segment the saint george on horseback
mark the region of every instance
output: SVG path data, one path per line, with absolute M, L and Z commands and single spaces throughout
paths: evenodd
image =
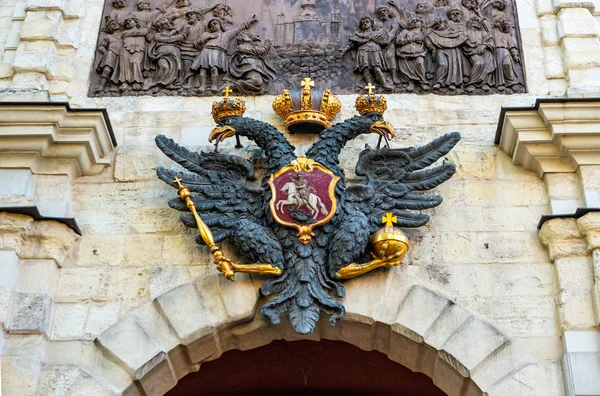
M 276 203 L 276 209 L 283 213 L 284 213 L 284 206 L 294 206 L 296 211 L 305 206 L 309 209 L 312 220 L 316 220 L 317 217 L 321 212 L 324 216 L 330 213 L 319 197 L 315 194 L 316 190 L 308 185 L 308 182 L 301 172 L 296 178 L 290 174 L 289 177 L 289 182 L 284 184 L 280 191 L 289 197 L 285 200 L 281 200 Z

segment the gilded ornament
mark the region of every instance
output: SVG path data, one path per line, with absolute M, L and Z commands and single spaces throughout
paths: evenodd
M 324 92 L 312 90 L 315 85 L 313 80 L 309 78 L 304 78 L 301 82 L 301 91 L 291 91 L 284 89 L 281 95 L 276 98 L 272 105 L 275 112 L 284 119 L 286 130 L 291 133 L 318 133 L 322 130 L 329 127 L 331 121 L 341 110 L 341 102 L 328 88 Z

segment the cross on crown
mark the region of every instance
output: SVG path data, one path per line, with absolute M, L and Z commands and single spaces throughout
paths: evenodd
M 368 94 L 371 95 L 373 94 L 373 90 L 377 87 L 373 85 L 369 82 L 367 86 L 363 87 L 368 90 Z
M 315 85 L 314 81 L 310 78 L 308 77 L 303 79 L 300 85 L 305 89 L 310 91 L 310 87 L 314 87 Z

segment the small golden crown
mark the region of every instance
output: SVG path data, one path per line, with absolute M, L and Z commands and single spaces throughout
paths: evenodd
M 217 122 L 224 117 L 231 116 L 237 116 L 242 117 L 246 109 L 245 102 L 237 98 L 232 99 L 228 96 L 232 91 L 228 86 L 222 91 L 225 95 L 222 100 L 217 102 L 213 102 L 212 109 L 212 115 L 215 122 Z
M 283 90 L 282 94 L 275 99 L 272 105 L 275 112 L 285 120 L 285 127 L 288 132 L 293 133 L 319 133 L 324 129 L 329 127 L 329 122 L 341 111 L 341 102 L 328 88 L 324 91 L 315 91 L 310 89 L 314 86 L 314 82 L 310 78 L 306 78 L 300 83 L 303 88 L 301 91 L 290 91 L 286 89 Z
M 375 95 L 373 92 L 374 86 L 369 83 L 365 88 L 369 92 L 365 95 L 359 95 L 356 100 L 355 107 L 358 112 L 362 115 L 372 112 L 376 112 L 383 115 L 387 108 L 387 101 L 383 95 Z

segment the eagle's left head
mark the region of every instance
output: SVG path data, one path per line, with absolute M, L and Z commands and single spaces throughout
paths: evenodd
M 391 140 L 395 136 L 395 132 L 394 128 L 392 124 L 384 120 L 383 115 L 378 112 L 370 112 L 356 118 L 362 119 L 364 123 L 368 125 L 368 129 L 370 133 L 374 133 L 383 136 L 387 140 Z

